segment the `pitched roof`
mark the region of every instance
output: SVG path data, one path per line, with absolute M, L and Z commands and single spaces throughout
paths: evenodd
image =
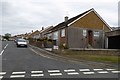
M 111 30 L 110 26 L 106 23 L 98 13 L 97 13 L 93 8 L 89 10 L 84 12 L 84 13 L 78 15 L 74 17 L 69 19 L 68 21 L 63 21 L 65 22 L 60 23 L 51 29 L 52 30 L 57 29 L 55 30 L 60 29 L 66 27 L 66 26 L 71 24 L 74 23 L 74 22 L 82 17 L 84 17 L 84 16 L 92 11 L 94 11 L 97 16 L 107 25 L 110 30 Z
M 37 30 L 33 32 L 28 36 L 31 37 L 32 37 L 32 36 L 40 34 L 41 33 Z
M 42 33 L 47 34 L 49 31 L 50 30 L 54 27 L 52 26 L 50 26 L 46 27 L 43 31 L 42 29 L 40 33 Z
M 93 9 L 91 9 L 87 11 L 74 17 L 69 19 L 68 21 L 63 21 L 65 22 L 60 23 L 51 29 L 59 28 L 63 27 L 67 25 L 80 17 L 92 10 Z

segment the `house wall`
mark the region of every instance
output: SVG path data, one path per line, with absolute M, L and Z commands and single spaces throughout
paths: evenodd
M 37 34 L 32 37 L 35 39 L 39 39 L 40 38 L 40 34 Z
M 93 11 L 91 12 L 85 16 L 78 20 L 72 24 L 71 25 L 71 26 L 76 27 L 85 28 L 96 29 L 103 30 L 104 28 L 105 32 L 111 31 L 110 30 L 106 24 L 104 23 L 103 22 Z
M 103 37 L 104 39 L 103 35 L 104 37 L 103 32 L 104 31 L 95 29 L 84 28 L 70 27 L 68 29 L 68 44 L 69 48 L 88 48 L 88 33 L 87 33 L 90 29 L 91 30 L 93 31 L 93 41 L 91 46 L 93 47 L 91 48 L 104 48 L 104 41 Z M 99 37 L 94 36 L 94 31 L 95 31 L 99 32 Z M 86 35 L 85 37 L 83 34 L 83 30 L 86 30 Z

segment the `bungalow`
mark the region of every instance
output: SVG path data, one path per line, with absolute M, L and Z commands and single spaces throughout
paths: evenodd
M 29 35 L 29 38 L 38 39 L 40 38 L 40 31 L 37 30 L 33 32 Z
M 56 46 L 68 48 L 73 48 L 71 49 L 76 48 L 104 48 L 104 33 L 107 32 L 111 31 L 111 30 L 110 26 L 106 23 L 98 13 L 93 9 L 93 8 L 89 10 L 70 19 L 69 20 L 67 16 L 65 17 L 65 21 L 61 23 L 60 23 L 52 28 L 51 28 L 47 34 L 50 35 L 52 34 L 52 38 L 55 42 L 54 46 L 55 45 Z
M 54 26 L 49 26 L 44 29 L 43 27 L 40 33 L 41 34 L 41 38 L 43 38 L 47 37 L 48 39 L 52 38 L 52 35 L 47 33 L 50 33 L 50 31 L 53 27 Z

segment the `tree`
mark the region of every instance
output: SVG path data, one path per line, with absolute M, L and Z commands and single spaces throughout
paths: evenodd
M 9 40 L 9 39 L 11 36 L 11 34 L 7 33 L 6 32 L 5 36 L 3 36 L 4 39 Z

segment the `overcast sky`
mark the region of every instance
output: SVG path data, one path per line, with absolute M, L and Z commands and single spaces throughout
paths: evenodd
M 57 25 L 59 23 L 64 21 L 64 17 L 67 16 L 70 18 L 71 18 L 88 10 L 92 8 L 94 8 L 107 23 L 112 27 L 117 27 L 118 25 L 118 4 L 119 0 L 83 0 L 0 0 L 0 17 L 2 17 L 0 20 L 0 30 L 3 32 L 0 32 L 0 34 L 3 33 L 1 34 L 9 33 L 13 35 L 18 34 L 31 32 L 33 30 L 41 30 L 41 27 L 45 27 Z

